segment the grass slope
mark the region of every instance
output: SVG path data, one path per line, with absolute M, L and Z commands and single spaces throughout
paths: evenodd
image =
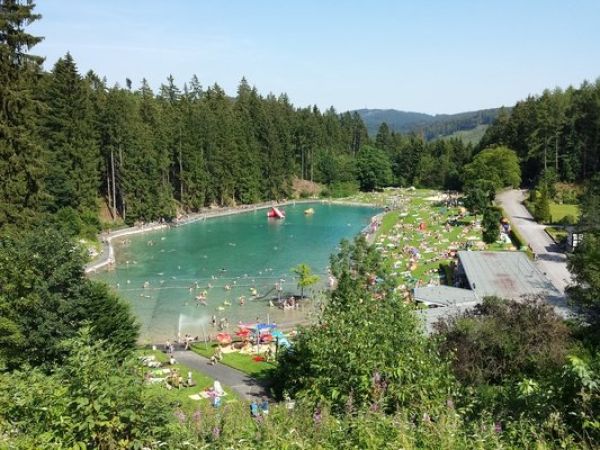
M 192 372 L 192 378 L 197 385 L 193 387 L 167 389 L 163 383 L 147 385 L 148 392 L 153 392 L 165 398 L 171 404 L 180 408 L 185 411 L 189 412 L 193 411 L 202 406 L 209 406 L 211 402 L 207 399 L 195 400 L 190 399 L 189 395 L 196 394 L 213 385 L 214 380 L 200 372 L 190 368 L 181 364 L 176 364 L 172 366 L 168 365 L 168 358 L 166 354 L 158 350 L 154 351 L 150 350 L 137 350 L 138 356 L 147 355 L 152 355 L 167 368 L 177 369 L 181 376 L 185 379 L 187 379 L 188 372 Z M 225 386 L 223 387 L 227 394 L 223 399 L 224 403 L 240 401 L 234 391 Z M 144 371 L 152 370 L 144 367 Z

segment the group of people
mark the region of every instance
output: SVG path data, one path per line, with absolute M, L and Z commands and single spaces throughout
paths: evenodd
M 180 346 L 183 346 L 184 350 L 189 350 L 192 343 L 199 341 L 199 336 L 194 337 L 190 334 L 186 333 L 182 339 L 181 334 L 178 334 L 177 338 L 175 342 Z M 171 358 L 175 350 L 175 344 L 168 339 L 165 344 L 165 351 Z
M 300 302 L 296 300 L 294 296 L 290 296 L 289 298 L 285 299 L 279 299 L 277 302 L 277 306 L 280 308 L 284 310 L 295 309 L 299 309 L 300 307 Z M 276 306 L 273 302 L 273 300 L 269 300 L 269 308 L 270 306 L 272 308 Z
M 250 413 L 253 418 L 264 417 L 268 416 L 269 412 L 269 403 L 267 398 L 263 397 L 259 404 L 254 398 L 250 404 Z

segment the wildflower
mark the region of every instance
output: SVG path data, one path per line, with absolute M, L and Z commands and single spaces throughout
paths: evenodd
M 184 423 L 186 419 L 186 415 L 184 414 L 182 410 L 178 409 L 174 412 L 174 414 L 180 424 L 182 424 Z
M 502 426 L 500 422 L 498 421 L 496 421 L 494 427 L 494 431 L 499 434 L 500 433 L 502 433 Z
M 199 426 L 201 421 L 202 415 L 201 411 L 198 409 L 196 409 L 192 416 L 193 423 L 197 426 Z
M 217 426 L 215 426 L 212 430 L 212 436 L 213 440 L 217 440 L 220 436 L 221 432 L 221 429 Z

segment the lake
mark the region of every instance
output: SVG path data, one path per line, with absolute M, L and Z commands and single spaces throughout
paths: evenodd
M 296 323 L 306 318 L 316 306 L 304 300 L 300 308 L 284 310 L 277 307 L 277 299 L 300 293 L 291 268 L 306 262 L 320 278 L 320 283 L 304 292 L 309 294 L 325 288 L 330 255 L 335 252 L 341 239 L 356 236 L 380 210 L 370 207 L 315 203 L 301 203 L 283 207 L 287 217 L 282 220 L 266 218 L 267 209 L 252 210 L 246 213 L 211 218 L 178 227 L 113 239 L 116 256 L 116 270 L 101 272 L 92 277 L 105 281 L 130 303 L 140 325 L 140 343 L 161 342 L 168 338 L 188 333 L 201 338 L 206 334 L 215 334 L 215 329 L 211 324 L 213 314 L 218 322 L 224 317 L 229 323 L 232 332 L 238 322 L 269 321 L 282 324 Z M 202 303 L 196 298 L 206 291 L 206 299 Z M 312 216 L 303 213 L 308 208 L 313 208 L 315 212 Z M 276 282 L 282 287 L 280 293 L 275 288 Z M 240 304 L 241 296 L 245 297 L 244 304 Z M 270 299 L 276 307 L 269 306 Z

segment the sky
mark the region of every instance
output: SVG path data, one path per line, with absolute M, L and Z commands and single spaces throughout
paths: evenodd
M 171 73 L 180 87 L 196 73 L 203 86 L 218 84 L 233 96 L 243 76 L 263 94 L 285 92 L 296 106 L 316 105 L 323 109 L 333 106 L 339 111 L 366 108 L 396 109 L 434 114 L 452 113 L 511 105 L 531 94 L 539 94 L 546 88 L 577 86 L 584 80 L 595 81 L 600 75 L 600 1 L 596 0 L 464 0 L 363 1 L 345 0 L 169 0 L 38 0 L 36 11 L 44 17 L 30 26 L 28 31 L 45 39 L 31 52 L 46 57 L 45 67 L 50 70 L 58 58 L 70 51 L 81 73 L 93 70 L 113 84 L 123 85 L 128 77 L 137 88 L 144 77 L 155 90 Z

